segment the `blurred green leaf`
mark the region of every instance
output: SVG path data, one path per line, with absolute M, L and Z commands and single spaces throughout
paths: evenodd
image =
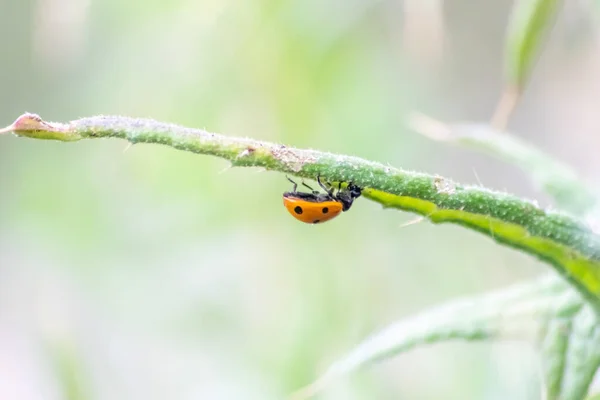
M 561 4 L 561 0 L 517 0 L 514 4 L 508 28 L 506 46 L 506 58 L 507 76 L 509 85 L 522 90 L 539 52 L 545 36 L 553 22 Z
M 580 309 L 576 314 L 553 321 L 555 325 L 555 329 L 548 329 L 546 336 L 546 343 L 555 343 L 555 345 L 543 346 L 543 355 L 546 360 L 552 360 L 557 364 L 562 364 L 562 370 L 558 368 L 551 370 L 546 369 L 546 380 L 552 383 L 548 395 L 548 400 L 578 400 L 584 398 L 600 364 L 600 320 L 598 316 L 588 305 Z
M 523 340 L 534 342 L 545 334 L 543 328 L 553 321 L 567 319 L 577 314 L 584 305 L 582 298 L 576 293 L 561 279 L 555 276 L 550 276 L 530 283 L 520 284 L 488 294 L 451 301 L 444 305 L 401 320 L 373 335 L 332 365 L 316 382 L 296 393 L 294 398 L 300 399 L 309 397 L 319 392 L 336 380 L 360 367 L 389 358 L 424 344 L 431 344 L 457 339 L 472 341 L 491 340 Z M 544 356 L 551 370 L 562 370 L 562 352 L 557 352 L 556 347 L 564 347 L 556 337 L 547 337 Z
M 545 335 L 543 335 L 540 343 L 542 355 L 546 355 L 543 365 L 543 373 L 547 393 L 555 397 L 561 390 L 563 375 L 565 368 L 566 356 L 569 344 L 569 333 L 572 327 L 572 318 L 556 318 L 547 322 L 545 328 Z
M 337 380 L 361 367 L 390 358 L 424 344 L 432 344 L 456 339 L 470 341 L 495 340 L 522 340 L 533 344 L 539 349 L 548 400 L 578 400 L 584 397 L 600 364 L 600 319 L 588 304 L 561 279 L 555 276 L 549 276 L 539 280 L 503 289 L 493 293 L 453 301 L 441 306 L 401 320 L 373 335 L 332 365 L 317 381 L 296 393 L 294 399 L 308 398 L 323 390 Z
M 491 125 L 499 130 L 504 130 L 519 100 L 535 61 L 540 52 L 545 37 L 555 19 L 558 10 L 561 4 L 561 0 L 517 0 L 514 4 L 507 33 L 505 58 L 507 82 L 491 120 Z
M 85 376 L 83 363 L 76 349 L 72 343 L 59 340 L 55 340 L 49 346 L 49 357 L 58 381 L 60 384 L 65 400 L 85 400 L 91 398 L 88 383 Z

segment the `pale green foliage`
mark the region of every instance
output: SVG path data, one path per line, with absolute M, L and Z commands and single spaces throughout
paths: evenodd
M 456 339 L 469 340 L 524 340 L 530 342 L 539 350 L 547 399 L 553 400 L 578 400 L 584 397 L 600 363 L 600 315 L 567 284 L 561 279 L 551 276 L 530 283 L 507 288 L 494 293 L 458 300 L 400 321 L 372 336 L 334 364 L 319 380 L 299 393 L 299 397 L 306 397 L 322 389 L 333 380 L 366 364 L 391 357 L 420 345 Z M 429 137 L 462 145 L 475 145 L 476 149 L 487 151 L 521 167 L 531 178 L 533 182 L 539 184 L 563 207 L 585 213 L 595 205 L 596 198 L 567 166 L 554 162 L 551 158 L 524 142 L 505 133 L 498 134 L 480 127 L 470 135 L 452 133 L 459 128 L 446 127 L 432 132 L 421 124 L 416 124 L 415 128 Z M 586 197 L 586 207 L 581 202 L 582 196 L 564 196 L 567 190 L 579 190 L 579 194 Z M 389 203 L 408 200 L 394 200 L 394 196 L 390 196 Z M 555 173 L 543 173 L 547 169 Z
M 300 398 L 311 396 L 335 379 L 373 361 L 386 359 L 421 345 L 453 339 L 485 340 L 520 339 L 530 341 L 539 351 L 543 373 L 544 397 L 551 400 L 580 400 L 585 396 L 596 371 L 600 365 L 600 314 L 572 289 L 554 276 L 494 293 L 456 301 L 398 322 L 369 338 L 331 366 L 319 380 L 299 393 Z M 528 174 L 533 182 L 553 198 L 557 206 L 576 215 L 585 216 L 597 209 L 599 195 L 583 183 L 570 167 L 559 162 L 518 138 L 485 126 L 463 124 L 448 126 L 417 114 L 410 123 L 414 129 L 434 139 L 472 147 L 491 154 L 518 166 Z M 516 89 L 515 96 L 522 89 L 541 46 L 542 41 L 560 4 L 558 0 L 523 0 L 515 4 L 507 42 L 507 64 L 509 85 Z M 414 200 L 384 194 L 386 205 L 397 206 Z M 502 229 L 498 228 L 494 237 L 502 242 Z M 593 270 L 598 266 L 588 265 L 581 272 Z M 448 219 L 468 219 L 468 217 L 454 215 Z M 520 238 L 525 239 L 530 235 L 526 232 Z M 500 118 L 508 118 L 510 110 Z
M 506 54 L 508 82 L 521 90 L 533 67 L 535 60 L 539 53 L 544 38 L 551 25 L 563 0 L 517 0 L 513 9 L 513 13 L 508 31 Z

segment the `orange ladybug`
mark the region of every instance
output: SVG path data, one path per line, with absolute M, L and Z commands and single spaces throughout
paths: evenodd
M 349 210 L 353 203 L 353 201 L 361 195 L 362 189 L 350 182 L 345 189 L 341 189 L 341 182 L 338 187 L 337 193 L 334 193 L 334 189 L 326 187 L 317 175 L 317 181 L 320 187 L 324 189 L 327 193 L 321 193 L 314 190 L 303 182 L 302 184 L 312 191 L 310 193 L 297 191 L 297 183 L 292 180 L 288 177 L 287 179 L 293 184 L 293 191 L 283 193 L 283 204 L 291 215 L 298 220 L 305 223 L 314 224 L 328 221 L 336 217 L 343 211 Z

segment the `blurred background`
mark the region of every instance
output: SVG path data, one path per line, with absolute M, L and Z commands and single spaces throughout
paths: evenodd
M 248 169 L 227 169 L 227 162 L 155 145 L 128 146 L 121 140 L 97 140 L 72 143 L 47 142 L 4 136 L 0 138 L 0 399 L 279 399 L 313 380 L 333 361 L 371 333 L 392 322 L 456 297 L 476 294 L 543 274 L 548 268 L 532 258 L 493 243 L 492 239 L 456 226 L 424 223 L 402 227 L 415 216 L 359 199 L 350 213 L 319 227 L 297 223 L 283 208 L 280 195 L 291 187 L 282 174 Z M 415 110 L 449 121 L 485 121 L 490 119 L 503 86 L 504 35 L 512 1 L 422 0 L 0 0 L 0 126 L 6 126 L 26 110 L 49 120 L 65 121 L 101 113 L 145 117 L 218 132 L 357 156 L 413 170 L 435 173 L 469 184 L 480 184 L 550 204 L 516 168 L 472 152 L 433 143 L 406 128 L 406 116 Z M 593 1 L 568 1 L 562 12 L 508 128 L 558 158 L 571 164 L 589 180 L 598 182 L 600 63 L 600 5 Z M 323 393 L 322 399 L 539 399 L 538 371 L 533 353 L 524 345 L 450 343 L 423 348 L 357 373 Z

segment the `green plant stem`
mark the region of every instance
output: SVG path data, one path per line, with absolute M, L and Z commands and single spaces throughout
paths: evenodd
M 352 182 L 364 189 L 363 195 L 386 206 L 417 213 L 436 223 L 450 222 L 471 228 L 491 237 L 498 242 L 529 253 L 550 264 L 582 293 L 596 309 L 600 312 L 600 237 L 578 220 L 562 213 L 544 210 L 532 202 L 503 193 L 491 191 L 481 187 L 463 186 L 445 178 L 403 170 L 354 157 L 301 149 L 245 138 L 228 137 L 198 129 L 193 129 L 146 119 L 109 116 L 102 116 L 79 119 L 66 124 L 45 122 L 35 114 L 24 114 L 11 125 L 0 132 L 13 132 L 19 136 L 66 141 L 113 137 L 125 139 L 133 144 L 142 143 L 163 144 L 177 149 L 220 157 L 230 161 L 232 166 L 259 167 L 313 180 L 318 175 L 330 182 Z

